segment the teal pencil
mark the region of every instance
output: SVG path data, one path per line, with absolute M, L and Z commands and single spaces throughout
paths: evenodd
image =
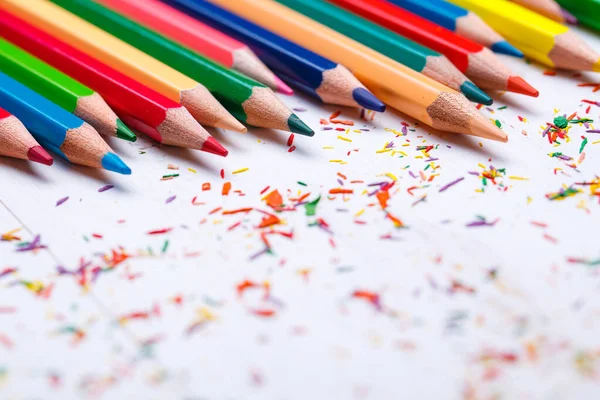
M 127 175 L 131 173 L 130 169 L 111 149 L 103 140 L 95 129 L 79 118 L 68 112 L 7 75 L 0 72 L 0 106 L 18 118 L 42 146 L 55 152 L 72 163 L 96 168 L 100 168 Z

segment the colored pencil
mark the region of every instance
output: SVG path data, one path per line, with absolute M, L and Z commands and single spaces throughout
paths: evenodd
M 157 0 L 98 0 L 101 4 L 118 12 L 137 22 L 162 34 L 227 67 L 231 68 L 260 82 L 283 94 L 292 95 L 293 91 L 272 72 L 256 55 L 248 46 L 200 22 Z
M 42 146 L 55 152 L 72 163 L 98 168 L 102 168 L 123 174 L 130 174 L 131 170 L 110 148 L 102 139 L 92 126 L 5 74 L 0 72 L 0 106 L 18 118 L 33 135 Z
M 495 52 L 521 58 L 525 55 L 517 49 L 509 43 L 474 13 L 443 0 L 430 0 L 426 1 L 418 0 L 388 0 L 392 3 L 437 24 L 462 36 L 489 48 Z
M 25 127 L 16 117 L 4 109 L 0 108 L 0 155 L 24 160 L 28 160 L 50 166 L 53 164 L 53 158 L 38 144 Z
M 377 111 L 384 111 L 385 105 L 364 87 L 345 67 L 302 47 L 229 12 L 221 8 L 204 1 L 184 0 L 163 0 L 164 2 L 249 45 L 270 68 L 287 83 L 315 98 L 325 103 L 365 108 Z
M 136 136 L 117 116 L 100 95 L 89 88 L 7 41 L 0 39 L 0 70 L 48 99 L 92 125 L 98 132 L 106 136 L 115 136 L 132 142 L 136 140 Z
M 279 2 L 312 19 L 333 29 L 399 62 L 404 65 L 464 94 L 471 101 L 488 105 L 492 104 L 492 99 L 471 82 L 443 55 L 418 44 L 391 31 L 324 1 L 318 0 L 276 0 Z
M 556 1 L 552 0 L 512 0 L 513 2 L 522 6 L 530 9 L 555 21 L 562 23 L 566 22 L 565 16 L 560 6 Z M 573 3 L 581 3 L 585 2 L 585 0 L 577 0 Z
M 436 129 L 477 136 L 500 141 L 508 141 L 507 135 L 490 122 L 461 94 L 377 52 L 327 27 L 272 0 L 235 0 L 209 0 L 236 14 L 320 54 L 326 54 L 334 61 L 348 66 L 376 95 L 381 97 L 387 104 Z
M 545 65 L 558 68 L 572 70 L 583 70 L 600 71 L 600 56 L 578 36 L 566 26 L 545 17 L 519 5 L 505 0 L 487 0 L 483 2 L 476 0 L 450 0 L 454 3 L 469 9 L 475 12 L 524 52 L 526 56 Z
M 559 4 L 573 16 L 580 23 L 585 26 L 596 30 L 600 30 L 600 21 L 598 17 L 600 14 L 600 1 L 596 0 L 559 0 Z
M 474 83 L 482 89 L 505 90 L 530 96 L 538 97 L 539 93 L 520 77 L 514 75 L 497 57 L 492 51 L 468 39 L 461 37 L 450 31 L 384 0 L 330 0 L 330 1 L 396 32 L 445 55 L 457 66 L 459 70 L 472 79 Z
M 0 9 L 0 36 L 33 54 L 66 74 L 98 91 L 115 111 L 124 118 L 128 124 L 159 142 L 164 144 L 201 150 L 226 157 L 227 152 L 192 116 L 185 107 L 112 68 L 4 11 Z
M 232 116 L 226 110 L 203 85 L 105 32 L 46 0 L 27 1 L 15 0 L 0 0 L 0 7 L 53 36 L 69 44 L 159 92 L 186 107 L 201 124 L 244 132 L 247 129 Z
M 239 120 L 258 127 L 280 129 L 312 137 L 315 133 L 282 103 L 268 87 L 237 72 L 226 68 L 175 42 L 93 1 L 87 0 L 51 0 L 56 4 L 82 18 L 184 74 L 200 82 Z

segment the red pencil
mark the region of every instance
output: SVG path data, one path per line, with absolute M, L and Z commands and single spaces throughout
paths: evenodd
M 238 71 L 286 95 L 290 95 L 294 92 L 272 72 L 255 54 L 248 46 L 177 10 L 157 0 L 96 0 L 101 4 L 182 44 L 213 60 Z
M 184 107 L 133 79 L 27 23 L 20 19 L 0 9 L 0 36 L 27 51 L 101 94 L 106 101 L 127 125 L 144 133 L 161 143 L 171 145 L 196 149 L 223 156 L 228 153 L 191 115 Z
M 329 0 L 329 1 L 375 22 L 397 33 L 445 55 L 456 65 L 458 69 L 472 79 L 475 84 L 484 89 L 505 90 L 530 96 L 537 97 L 540 93 L 528 84 L 523 78 L 514 75 L 497 57 L 492 51 L 477 43 L 461 37 L 450 31 L 384 0 Z
M 53 159 L 37 142 L 21 122 L 13 115 L 0 107 L 0 155 L 19 159 L 28 160 L 50 166 L 53 164 Z

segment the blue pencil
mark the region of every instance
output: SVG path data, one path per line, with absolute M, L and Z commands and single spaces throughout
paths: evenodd
M 131 170 L 110 148 L 99 135 L 97 131 L 84 121 L 63 109 L 12 78 L 0 72 L 0 106 L 11 113 L 19 119 L 38 141 L 41 145 L 55 152 L 72 163 L 98 168 L 102 168 L 123 174 L 130 174 Z
M 443 0 L 387 0 L 390 2 L 411 12 L 431 21 L 464 37 L 472 40 L 491 49 L 495 52 L 512 56 L 523 58 L 523 53 L 509 43 L 474 13 Z
M 254 24 L 204 0 L 162 0 L 163 2 L 248 45 L 276 74 L 280 74 L 286 83 L 290 84 L 325 103 L 364 108 L 381 112 L 385 110 L 385 105 L 364 87 L 351 72 L 341 65 L 333 62 Z

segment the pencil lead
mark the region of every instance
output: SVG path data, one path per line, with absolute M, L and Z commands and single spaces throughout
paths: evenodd
M 479 137 L 496 141 L 505 143 L 508 142 L 508 135 L 503 131 L 493 124 L 482 114 L 476 113 L 474 117 L 469 124 L 472 134 Z
M 231 131 L 235 131 L 244 133 L 248 130 L 244 125 L 232 116 L 228 116 L 227 118 L 224 118 L 218 121 L 214 125 L 215 127 Z
M 115 153 L 110 152 L 105 154 L 102 160 L 102 166 L 107 170 L 119 173 L 125 175 L 131 175 L 131 170 Z
M 498 53 L 515 57 L 520 58 L 524 58 L 524 54 L 519 50 L 515 47 L 506 41 L 501 41 L 503 42 L 498 42 L 492 45 L 491 50 L 497 53 Z
M 507 85 L 507 89 L 512 92 L 522 94 L 533 97 L 539 97 L 539 91 L 534 88 L 529 84 L 522 78 L 518 76 L 511 76 L 508 80 Z
M 592 71 L 596 72 L 600 72 L 600 58 L 599 60 L 595 62 L 592 66 Z
M 294 94 L 294 93 L 293 89 L 292 89 L 278 77 L 274 75 L 274 77 L 276 85 L 277 92 L 286 95 L 290 96 Z
M 201 150 L 210 153 L 225 157 L 228 155 L 228 150 L 223 147 L 217 140 L 212 137 L 208 137 L 206 141 L 204 143 Z
M 469 81 L 465 81 L 460 87 L 461 91 L 465 96 L 469 100 L 479 104 L 483 104 L 488 106 L 493 104 L 493 99 L 487 94 L 473 83 Z
M 291 132 L 311 137 L 314 136 L 315 132 L 302 121 L 299 117 L 292 113 L 288 119 L 287 123 Z
M 122 119 L 117 119 L 116 122 L 117 127 L 116 130 L 116 136 L 121 139 L 128 140 L 126 141 L 134 142 L 137 140 L 137 136 L 120 120 Z
M 384 112 L 387 106 L 382 102 L 370 92 L 366 89 L 361 87 L 353 90 L 352 95 L 354 99 L 360 106 L 369 110 L 380 112 Z
M 32 147 L 28 150 L 27 156 L 29 160 L 35 162 L 49 166 L 53 165 L 53 158 L 48 154 L 44 148 L 39 145 Z

